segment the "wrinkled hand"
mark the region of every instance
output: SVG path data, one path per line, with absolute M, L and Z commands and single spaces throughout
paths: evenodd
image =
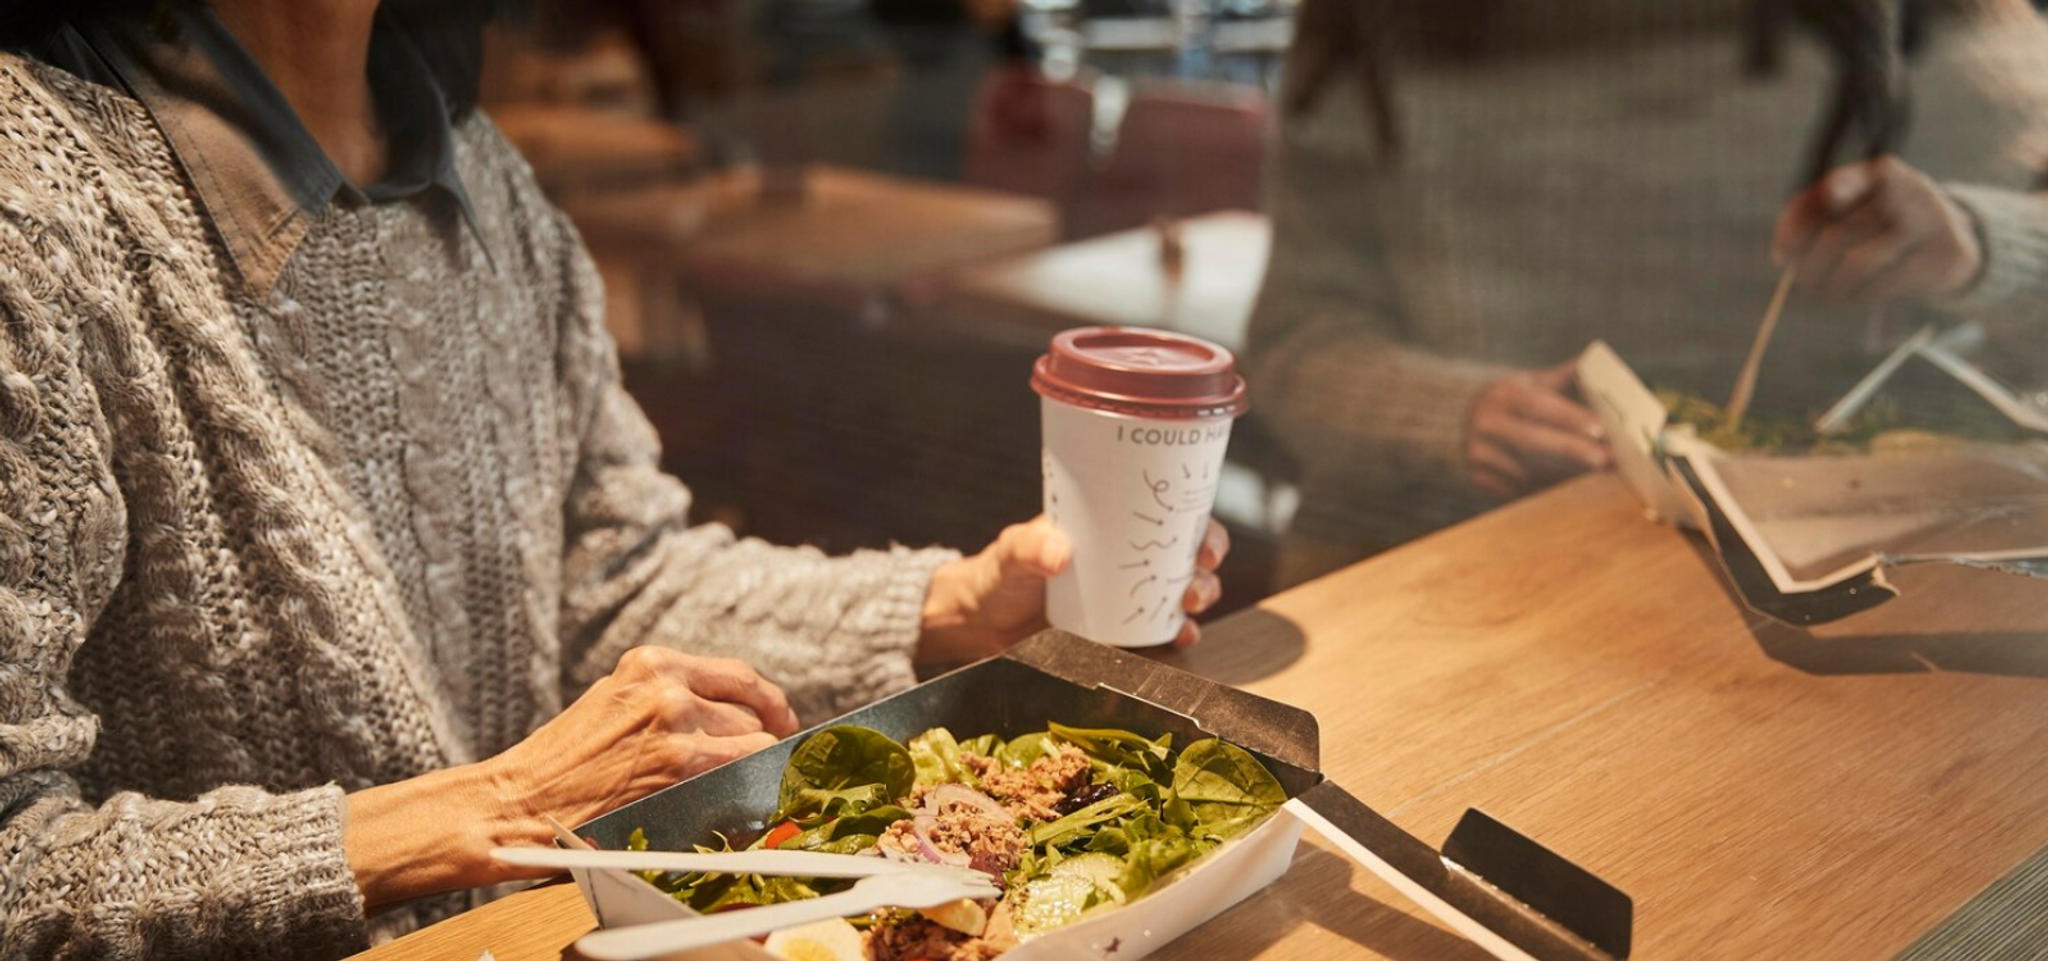
M 779 737 L 797 731 L 799 724 L 783 693 L 740 660 L 691 656 L 658 646 L 628 650 L 611 674 L 595 683 L 569 707 L 512 748 L 484 763 L 497 787 L 496 794 L 517 813 L 534 818 L 548 813 L 569 824 L 578 823 L 701 772 L 775 744 Z
M 924 610 L 924 629 L 916 656 L 919 664 L 932 666 L 961 663 L 993 655 L 1047 626 L 1045 607 L 1046 580 L 1063 571 L 1072 560 L 1071 542 L 1043 516 L 1026 523 L 1010 526 L 982 553 L 950 563 L 936 571 Z M 1183 597 L 1183 609 L 1193 615 L 1209 609 L 1221 596 L 1221 586 L 1215 572 L 1229 551 L 1229 538 L 1223 527 L 1211 519 L 1198 555 L 1195 576 Z M 1192 645 L 1199 637 L 1199 628 L 1190 618 L 1174 642 L 1178 646 Z
M 563 712 L 498 756 L 352 792 L 347 797 L 342 846 L 369 911 L 439 893 L 545 875 L 545 871 L 509 867 L 488 856 L 492 847 L 550 845 L 554 836 L 545 815 L 574 825 L 715 766 L 769 746 L 799 724 L 781 692 L 740 661 L 689 656 L 668 649 L 648 647 L 628 651 L 611 674 L 595 684 Z
M 1607 469 L 1613 460 L 1597 415 L 1574 399 L 1575 363 L 1566 363 L 1557 367 L 1508 375 L 1488 385 L 1476 399 L 1468 415 L 1464 449 L 1468 473 L 1474 484 L 1490 494 L 1506 499 L 1515 498 L 1587 472 Z
M 1797 267 L 1800 282 L 1838 302 L 1873 305 L 1901 297 L 1945 295 L 1962 290 L 1980 273 L 1984 257 L 1971 216 L 1924 174 L 1895 157 L 1889 156 L 1836 168 L 1788 204 L 1777 223 L 1772 252 L 1780 265 Z

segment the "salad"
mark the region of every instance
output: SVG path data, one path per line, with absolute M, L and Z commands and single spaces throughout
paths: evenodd
M 986 961 L 1035 936 L 1138 898 L 1159 880 L 1261 822 L 1287 800 L 1282 786 L 1252 754 L 1215 738 L 1195 741 L 1175 750 L 1169 734 L 1152 740 L 1125 730 L 1052 726 L 1006 741 L 989 734 L 962 740 L 940 727 L 901 743 L 869 728 L 839 725 L 812 735 L 793 752 L 783 772 L 775 810 L 755 836 L 722 835 L 705 851 L 769 848 L 851 854 L 967 867 L 993 875 L 1005 892 L 999 900 L 956 904 L 920 911 L 897 910 L 777 932 L 765 947 L 795 961 Z M 700 913 L 816 897 L 851 885 L 843 880 L 648 872 L 643 877 Z M 645 832 L 636 829 L 628 846 L 645 849 Z
M 1931 444 L 1971 441 L 2018 444 L 2036 436 L 2009 420 L 1974 395 L 1958 391 L 1917 396 L 1910 407 L 1889 396 L 1877 397 L 1835 434 L 1822 435 L 1814 429 L 1811 419 L 1771 412 L 1752 413 L 1739 424 L 1730 424 L 1722 407 L 1695 394 L 1668 389 L 1655 391 L 1675 423 L 1693 426 L 1702 439 L 1725 451 L 1807 451 L 1824 454 L 1843 454 L 1905 449 Z

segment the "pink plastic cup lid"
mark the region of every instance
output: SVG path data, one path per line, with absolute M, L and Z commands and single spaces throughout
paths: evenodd
M 1248 408 L 1247 390 L 1230 351 L 1204 340 L 1170 332 L 1137 328 L 1095 327 L 1069 330 L 1054 336 L 1049 352 L 1036 361 L 1031 381 L 1033 389 L 1042 396 L 1076 406 L 1142 417 L 1166 419 L 1203 419 L 1241 416 Z

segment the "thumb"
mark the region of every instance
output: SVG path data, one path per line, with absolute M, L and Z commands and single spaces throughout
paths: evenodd
M 1030 576 L 1049 578 L 1065 570 L 1071 561 L 1072 549 L 1070 539 L 1047 518 L 1041 517 L 1005 530 L 997 543 L 1002 577 Z
M 1578 373 L 1578 361 L 1574 359 L 1550 368 L 1541 369 L 1532 372 L 1534 381 L 1540 386 L 1552 391 L 1563 394 L 1570 394 L 1575 390 Z

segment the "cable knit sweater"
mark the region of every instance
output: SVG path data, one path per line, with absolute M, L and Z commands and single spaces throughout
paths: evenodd
M 1400 64 L 1391 72 L 1406 145 L 1397 163 L 1377 165 L 1358 86 L 1343 81 L 1308 115 L 1286 119 L 1269 200 L 1277 229 L 1270 271 L 1251 327 L 1247 364 L 1257 410 L 1304 466 L 1303 498 L 1285 565 L 1296 580 L 1466 518 L 1493 503 L 1464 478 L 1463 423 L 1479 390 L 1509 369 L 1557 365 L 1603 337 L 1652 382 L 1726 397 L 1777 277 L 1769 240 L 1829 91 L 1832 66 L 1810 42 L 1796 42 L 1779 77 L 1745 77 L 1731 2 L 1722 29 L 1672 23 L 1713 13 L 1701 4 L 1569 2 L 1497 4 L 1492 29 L 1508 52 L 1488 60 Z M 1985 275 L 1950 308 L 2012 323 L 2018 353 L 2045 357 L 2041 311 L 2048 302 L 2048 198 L 2023 191 L 2048 160 L 2047 32 L 2026 4 L 1998 2 L 2007 13 L 1947 22 L 1912 70 L 1916 108 L 1904 158 L 1943 182 L 1978 218 L 1988 259 Z M 1758 390 L 1759 409 L 1815 412 L 1840 395 L 1922 320 L 1828 309 L 1801 293 L 1786 312 Z
M 910 654 L 931 570 L 952 554 L 895 550 L 833 559 L 685 526 L 688 492 L 658 470 L 655 436 L 620 385 L 593 271 L 572 228 L 540 196 L 524 164 L 481 116 L 460 126 L 457 159 L 496 267 L 470 235 L 406 203 L 327 211 L 261 303 L 235 292 L 227 263 L 168 147 L 138 103 L 50 68 L 0 55 L 0 957 L 328 957 L 362 946 L 370 929 L 340 842 L 344 792 L 487 756 L 517 741 L 633 645 L 651 642 L 749 659 L 814 719 L 911 684 Z

